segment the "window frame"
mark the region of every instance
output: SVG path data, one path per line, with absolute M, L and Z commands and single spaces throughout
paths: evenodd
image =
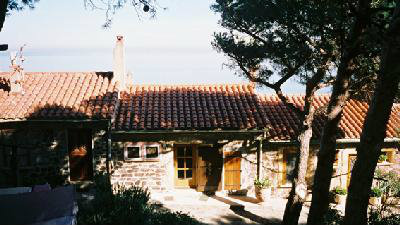
M 123 152 L 124 157 L 124 161 L 142 161 L 143 159 L 142 146 L 138 144 L 126 144 L 124 147 L 124 154 Z M 129 158 L 128 155 L 128 148 L 130 148 L 131 147 L 135 147 L 139 148 L 139 157 L 137 158 Z
M 143 145 L 143 157 L 142 155 L 143 161 L 158 161 L 160 157 L 160 145 L 158 144 L 152 144 L 146 145 L 147 144 Z M 157 149 L 157 157 L 155 158 L 147 158 L 147 153 L 146 148 L 148 147 L 156 147 Z
M 124 157 L 124 161 L 159 161 L 160 159 L 160 152 L 161 152 L 160 148 L 161 148 L 160 144 L 150 144 L 134 143 L 124 144 L 124 151 L 123 153 Z M 128 148 L 130 147 L 135 147 L 139 148 L 139 157 L 137 158 L 129 158 L 128 155 Z M 147 158 L 147 154 L 146 149 L 148 147 L 156 147 L 157 149 L 157 157 L 155 158 Z

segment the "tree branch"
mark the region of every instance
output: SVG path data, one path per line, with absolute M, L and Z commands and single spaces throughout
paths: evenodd
M 253 82 L 259 83 L 274 90 L 277 95 L 282 102 L 289 108 L 293 110 L 299 118 L 305 117 L 304 116 L 304 114 L 302 110 L 298 108 L 295 104 L 291 103 L 282 92 L 281 87 L 281 85 L 294 75 L 301 66 L 300 64 L 294 68 L 291 69 L 287 74 L 280 78 L 277 82 L 273 83 L 264 80 L 259 77 L 254 76 L 254 74 L 247 69 L 243 64 L 237 57 L 231 56 L 235 59 L 239 67 L 243 72 L 248 79 Z

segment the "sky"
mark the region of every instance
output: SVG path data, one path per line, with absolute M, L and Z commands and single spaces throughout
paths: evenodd
M 142 18 L 138 17 L 133 7 L 126 7 L 116 13 L 111 28 L 105 29 L 101 27 L 105 20 L 105 11 L 93 11 L 84 7 L 84 0 L 39 0 L 34 10 L 25 10 L 21 12 L 14 12 L 6 18 L 3 30 L 0 34 L 0 43 L 8 43 L 9 51 L 0 53 L 0 71 L 8 71 L 10 63 L 9 53 L 26 44 L 24 55 L 26 59 L 24 63 L 25 71 L 112 71 L 112 52 L 117 35 L 123 35 L 125 41 L 127 70 L 132 72 L 134 83 L 143 84 L 193 84 L 216 83 L 231 83 L 248 82 L 243 78 L 238 76 L 234 71 L 223 65 L 229 62 L 224 55 L 215 51 L 211 46 L 212 34 L 223 29 L 218 25 L 219 15 L 210 10 L 210 5 L 214 2 L 209 0 L 159 0 L 159 4 L 167 9 L 160 9 L 154 19 Z M 304 88 L 292 80 L 282 88 L 287 93 L 297 93 L 304 92 Z M 257 88 L 258 92 L 272 92 L 265 88 Z

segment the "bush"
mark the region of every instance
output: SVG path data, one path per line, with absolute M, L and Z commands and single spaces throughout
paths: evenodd
M 387 172 L 383 170 L 379 169 L 377 169 L 375 173 L 374 179 L 376 180 L 379 188 L 383 191 L 386 196 L 399 197 L 400 197 L 400 178 L 399 174 L 393 171 Z
M 148 190 L 137 187 L 128 188 L 118 187 L 113 190 L 111 185 L 107 176 L 103 175 L 100 175 L 95 177 L 96 192 L 93 200 L 87 203 L 80 202 L 79 206 L 78 217 L 78 224 L 85 225 L 93 225 L 97 224 L 106 225 L 110 224 L 128 225 L 141 224 L 145 225 L 149 224 L 160 225 L 182 225 L 187 224 L 191 225 L 196 224 L 200 224 L 195 219 L 185 214 L 177 212 L 171 212 L 167 210 L 163 210 L 156 206 L 149 203 L 150 195 Z
M 384 153 L 385 154 L 381 154 L 378 159 L 379 162 L 383 162 L 387 160 L 387 158 L 388 158 L 386 154 Z
M 382 191 L 380 188 L 376 187 L 375 187 L 371 189 L 370 197 L 381 197 L 383 192 Z
M 347 194 L 347 190 L 346 189 L 339 186 L 335 187 L 332 191 L 333 194 L 341 195 L 345 195 Z
M 368 225 L 399 225 L 400 223 L 400 215 L 398 214 L 391 213 L 385 212 L 389 215 L 383 216 L 381 216 L 386 214 L 378 211 L 380 210 L 371 210 L 369 214 L 368 221 Z
M 265 178 L 261 180 L 257 179 L 254 180 L 254 186 L 262 189 L 271 187 L 272 182 L 267 178 Z
M 391 213 L 391 212 L 387 210 L 383 213 L 376 209 L 371 209 L 370 213 L 369 211 L 368 221 L 367 225 L 399 225 L 400 223 L 400 215 L 395 213 Z M 344 218 L 340 213 L 339 211 L 335 209 L 329 208 L 327 212 L 324 217 L 323 225 L 339 225 L 343 224 L 343 220 Z
M 343 217 L 337 209 L 335 209 L 329 208 L 327 212 L 323 218 L 323 225 L 338 225 L 342 224 L 343 220 Z

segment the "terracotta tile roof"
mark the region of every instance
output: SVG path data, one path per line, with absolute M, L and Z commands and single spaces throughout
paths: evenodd
M 262 105 L 270 123 L 269 136 L 274 140 L 296 140 L 300 127 L 300 123 L 298 118 L 294 112 L 286 107 L 279 99 L 276 95 L 259 95 Z M 345 106 L 344 109 L 342 118 L 340 122 L 339 138 L 350 139 L 359 139 L 361 133 L 365 115 L 368 109 L 368 103 L 356 100 L 349 100 Z M 400 128 L 400 104 L 395 104 L 393 107 L 391 116 L 387 127 L 386 136 L 389 137 L 397 137 L 397 129 Z M 323 116 L 316 116 L 313 128 L 313 138 L 318 138 L 321 136 L 325 119 Z M 328 104 L 330 95 L 325 94 L 323 95 L 317 95 L 314 101 L 313 106 L 317 108 L 322 107 Z M 302 108 L 304 105 L 304 95 L 288 95 L 287 98 L 298 107 Z
M 260 104 L 258 96 L 254 92 L 254 87 L 250 84 L 221 84 L 219 85 L 138 85 L 134 86 L 127 92 L 122 93 L 120 103 L 119 111 L 114 125 L 116 130 L 163 130 L 168 129 L 187 130 L 244 129 L 263 129 L 268 123 L 266 117 Z
M 0 74 L 0 120 L 39 119 L 79 119 L 102 118 L 111 118 L 115 110 L 118 99 L 118 93 L 114 85 L 110 80 L 112 73 L 108 73 L 86 72 L 82 73 L 76 72 L 44 72 L 27 72 L 24 79 L 23 86 L 24 93 L 10 93 L 5 82 L 9 79 L 10 73 L 4 72 Z
M 0 121 L 28 119 L 113 119 L 113 130 L 234 130 L 270 128 L 269 133 L 270 137 L 275 140 L 296 140 L 300 128 L 297 116 L 289 109 L 274 95 L 261 95 L 255 93 L 253 85 L 249 84 L 188 85 L 133 85 L 128 92 L 122 92 L 118 95 L 118 85 L 111 81 L 112 73 L 84 72 L 86 73 L 72 72 L 59 73 L 53 72 L 39 73 L 25 73 L 25 79 L 23 83 L 24 94 L 10 94 L 7 84 L 10 73 L 0 73 Z M 339 138 L 359 138 L 364 118 L 368 108 L 367 103 L 354 100 L 349 100 L 344 109 L 344 114 L 340 124 Z M 387 137 L 395 137 L 400 126 L 400 105 L 395 104 L 387 129 Z M 313 138 L 319 138 L 325 121 L 322 116 L 318 116 L 313 127 Z M 327 104 L 329 100 L 329 95 L 317 95 L 314 103 L 314 107 L 321 107 Z M 289 100 L 301 108 L 304 104 L 304 95 L 289 95 Z

